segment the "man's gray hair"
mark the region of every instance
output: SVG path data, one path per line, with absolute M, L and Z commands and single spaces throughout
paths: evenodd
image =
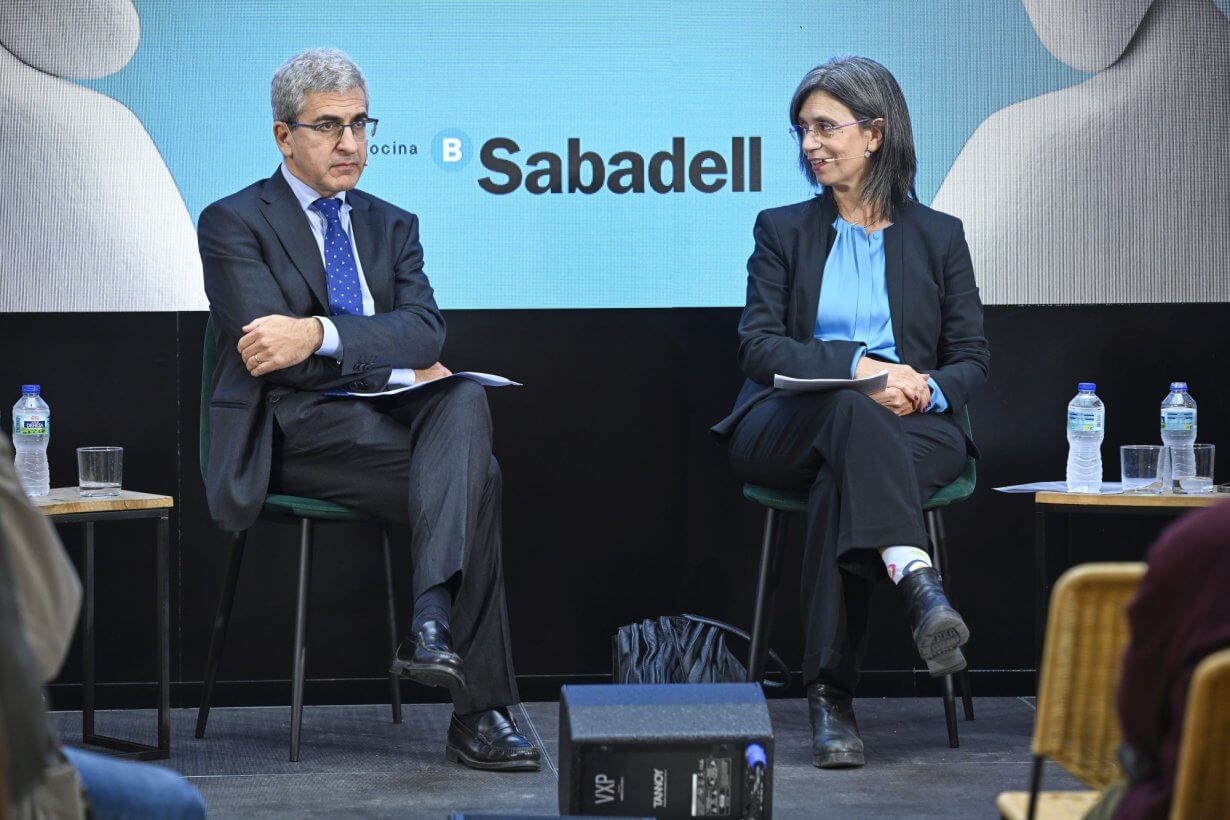
M 302 52 L 290 58 L 275 71 L 271 83 L 271 104 L 274 121 L 291 122 L 296 120 L 302 111 L 308 95 L 314 92 L 346 92 L 357 88 L 363 90 L 365 101 L 369 101 L 367 87 L 363 73 L 347 54 L 337 49 L 327 48 L 314 48 Z

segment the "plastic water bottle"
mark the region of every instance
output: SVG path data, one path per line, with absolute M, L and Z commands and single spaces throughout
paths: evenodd
M 46 496 L 50 488 L 48 461 L 46 452 L 50 434 L 50 408 L 40 395 L 40 384 L 22 386 L 22 396 L 13 409 L 13 443 L 15 451 L 15 468 L 23 490 L 27 496 Z
M 1102 465 L 1100 449 L 1105 434 L 1105 406 L 1095 393 L 1096 384 L 1082 381 L 1078 386 L 1078 393 L 1067 406 L 1067 437 L 1069 444 L 1069 452 L 1066 470 L 1066 484 L 1069 492 L 1100 493 L 1102 477 Z
M 1160 422 L 1162 443 L 1170 448 L 1168 452 L 1173 462 L 1170 470 L 1163 469 L 1163 486 L 1170 486 L 1171 478 L 1176 481 L 1195 476 L 1195 460 L 1193 446 L 1197 436 L 1197 414 L 1196 403 L 1188 391 L 1186 382 L 1171 382 L 1169 395 L 1162 401 Z

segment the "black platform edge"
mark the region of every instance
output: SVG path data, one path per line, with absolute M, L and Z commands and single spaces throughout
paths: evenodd
M 305 689 L 305 705 L 356 705 L 388 702 L 389 693 L 387 677 L 336 679 L 308 679 Z M 871 670 L 863 672 L 858 688 L 857 697 L 884 697 L 941 696 L 942 680 L 932 678 L 923 671 L 889 670 Z M 215 691 L 214 707 L 289 705 L 290 684 L 288 680 L 220 681 Z M 1031 669 L 1015 670 L 974 670 L 970 674 L 974 697 L 1009 696 L 1035 696 L 1036 671 Z M 128 682 L 124 683 L 97 683 L 96 688 L 96 709 L 128 709 L 155 708 L 157 685 L 153 682 Z M 549 702 L 558 700 L 560 686 L 567 685 L 610 683 L 609 675 L 545 675 L 541 676 L 518 676 L 518 685 L 523 702 Z M 47 687 L 53 710 L 81 710 L 81 685 L 77 683 L 53 683 Z M 194 708 L 199 705 L 201 681 L 171 683 L 172 708 Z M 441 690 L 402 682 L 403 703 L 424 703 L 447 702 L 447 694 Z M 796 672 L 789 687 L 765 691 L 768 697 L 802 697 L 803 691 L 800 673 Z

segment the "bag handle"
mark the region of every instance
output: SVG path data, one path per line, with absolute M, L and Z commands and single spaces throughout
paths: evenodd
M 685 613 L 681 616 L 690 621 L 711 626 L 740 639 L 750 644 L 751 639 L 749 634 L 732 625 L 706 617 Z M 768 658 L 776 668 L 776 672 L 782 676 L 782 681 L 774 681 L 766 678 L 760 682 L 763 687 L 777 689 L 786 687 L 790 681 L 791 675 L 788 665 L 770 647 L 767 651 Z

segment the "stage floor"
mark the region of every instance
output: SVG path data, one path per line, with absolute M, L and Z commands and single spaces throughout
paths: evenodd
M 389 705 L 305 707 L 300 763 L 288 763 L 289 707 L 219 708 L 212 710 L 206 739 L 192 738 L 196 710 L 175 710 L 172 719 L 172 758 L 167 764 L 186 775 L 204 796 L 212 818 L 395 817 L 446 817 L 450 811 L 557 814 L 558 703 L 529 703 L 513 711 L 526 734 L 541 741 L 547 753 L 540 773 L 481 773 L 444 761 L 443 746 L 451 707 L 443 704 L 406 704 L 403 725 L 392 725 Z M 1029 741 L 1034 712 L 1031 698 L 975 698 L 976 721 L 960 723 L 961 748 L 948 748 L 941 701 L 937 698 L 858 699 L 856 711 L 868 753 L 865 769 L 823 772 L 811 766 L 806 704 L 802 699 L 769 701 L 775 735 L 774 816 L 780 818 L 995 817 L 994 800 L 999 791 L 1027 789 L 1030 769 Z M 97 713 L 98 732 L 152 742 L 154 714 L 146 709 Z M 80 741 L 80 712 L 56 712 L 51 718 L 67 744 Z M 1054 765 L 1048 765 L 1043 788 L 1079 789 L 1081 784 Z

